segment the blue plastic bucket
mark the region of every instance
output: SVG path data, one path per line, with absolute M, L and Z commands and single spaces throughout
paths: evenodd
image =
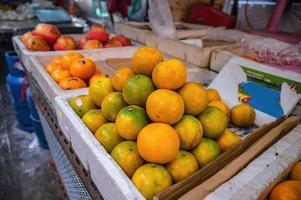
M 5 53 L 5 57 L 6 65 L 8 69 L 10 74 L 17 77 L 22 77 L 24 76 L 24 72 L 22 64 L 19 59 L 19 58 L 15 52 L 14 51 L 10 51 L 10 52 Z
M 32 93 L 30 89 L 31 88 L 27 88 L 26 92 L 28 105 L 29 105 L 30 112 L 32 116 L 36 119 L 40 119 L 39 118 L 35 105 L 35 101 L 34 103 L 32 96 Z

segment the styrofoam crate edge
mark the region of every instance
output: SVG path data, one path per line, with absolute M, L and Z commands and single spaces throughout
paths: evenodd
M 144 199 L 140 193 L 118 165 L 106 151 L 80 119 L 75 113 L 69 105 L 66 97 L 55 97 L 56 108 L 63 114 L 61 115 L 66 116 L 66 120 L 60 122 L 69 127 L 69 135 L 72 147 L 83 164 L 86 169 L 90 171 L 92 179 L 104 198 L 107 199 Z M 113 189 L 116 191 L 111 191 Z
M 301 125 L 299 125 L 273 145 L 266 151 L 254 160 L 245 168 L 239 173 L 227 182 L 218 188 L 204 199 L 209 200 L 219 200 L 242 199 L 249 200 L 256 199 L 264 188 L 268 187 L 269 183 L 273 182 L 277 176 L 281 173 L 292 163 L 294 163 L 301 159 L 301 135 L 300 133 L 301 129 Z

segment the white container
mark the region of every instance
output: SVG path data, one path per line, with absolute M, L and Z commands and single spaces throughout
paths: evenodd
M 29 59 L 31 55 L 32 56 L 38 56 L 45 55 L 52 56 L 57 54 L 58 52 L 63 54 L 69 52 L 78 52 L 84 54 L 95 51 L 94 49 L 92 50 L 83 50 L 79 49 L 75 50 L 52 51 L 31 51 L 27 49 L 27 48 L 21 40 L 21 36 L 19 34 L 18 36 L 14 36 L 12 39 L 15 51 L 19 57 L 27 71 L 30 72 L 32 71 L 32 66 Z M 87 35 L 85 34 L 64 34 L 66 35 L 70 35 L 75 41 L 79 42 L 82 37 Z M 116 36 L 116 34 L 110 33 L 110 38 Z M 120 47 L 123 48 L 128 48 L 126 47 Z
M 76 94 L 81 91 L 85 91 L 85 89 L 63 90 L 48 73 L 44 67 L 51 62 L 52 58 L 63 55 L 65 52 L 56 52 L 50 55 L 44 54 L 43 55 L 31 56 L 29 60 L 32 70 L 32 74 L 43 91 L 52 104 L 55 97 L 58 96 L 63 96 L 72 94 Z M 137 47 L 121 47 L 119 48 L 97 49 L 97 50 L 85 52 L 81 52 L 82 55 L 86 57 L 91 59 L 96 62 L 96 66 L 101 72 L 105 74 L 110 75 L 114 72 L 114 69 L 106 64 L 105 61 L 106 59 L 115 58 L 131 58 Z
M 59 126 L 61 127 L 62 131 L 70 142 L 73 149 L 85 167 L 90 173 L 93 181 L 102 195 L 104 199 L 108 200 L 145 199 L 136 188 L 132 182 L 108 153 L 86 126 L 73 110 L 67 100 L 73 96 L 67 97 L 55 97 L 55 108 L 58 118 Z M 84 90 L 82 94 L 86 94 Z

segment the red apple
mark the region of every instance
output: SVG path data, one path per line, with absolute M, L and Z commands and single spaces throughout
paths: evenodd
M 48 43 L 49 44 L 54 44 L 56 41 L 61 35 L 61 34 L 57 27 L 53 25 L 49 24 L 39 23 L 32 32 L 33 35 L 36 35 L 41 37 L 45 39 Z
M 102 43 L 97 40 L 89 40 L 83 45 L 83 49 L 94 49 L 103 48 L 103 47 Z
M 53 49 L 57 51 L 58 50 L 72 50 L 76 49 L 76 43 L 74 39 L 70 36 L 60 36 L 57 40 L 53 46 Z
M 38 36 L 33 36 L 26 39 L 24 43 L 27 48 L 31 51 L 49 51 L 50 49 L 49 45 L 48 44 L 45 39 L 42 38 Z
M 130 46 L 131 45 L 131 41 L 127 38 L 123 36 L 119 35 L 118 36 L 114 36 L 112 39 L 118 40 L 122 45 L 123 46 Z
M 33 35 L 31 31 L 29 31 L 25 33 L 21 36 L 21 41 L 24 43 L 26 43 L 27 40 L 33 37 Z
M 79 49 L 83 49 L 84 44 L 88 41 L 88 38 L 85 36 L 81 38 L 79 42 Z
M 106 43 L 107 42 L 109 38 L 109 34 L 104 27 L 103 27 L 99 25 L 92 25 L 90 29 L 87 34 L 87 38 L 93 40 L 98 40 L 103 43 Z

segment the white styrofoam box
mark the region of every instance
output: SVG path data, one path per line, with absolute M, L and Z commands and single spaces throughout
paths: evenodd
M 73 110 L 67 101 L 71 96 L 69 97 L 55 97 L 55 107 L 59 124 L 62 130 L 69 138 L 72 147 L 83 164 L 86 169 L 90 172 L 93 181 L 104 198 L 104 199 L 109 200 L 144 199 L 144 198 L 131 181 L 99 142 Z
M 301 126 L 300 124 L 291 131 L 258 157 L 250 163 L 240 172 L 207 196 L 205 199 L 208 200 L 232 200 L 239 199 L 250 200 L 257 199 L 261 192 L 265 189 L 271 187 L 270 183 L 275 183 L 281 179 L 282 172 L 301 159 Z
M 53 51 L 31 51 L 27 49 L 27 48 L 21 40 L 21 36 L 19 34 L 18 36 L 14 36 L 12 39 L 14 47 L 15 50 L 27 71 L 31 72 L 32 70 L 32 66 L 29 59 L 31 55 L 32 56 L 36 56 L 47 55 L 51 56 L 55 55 L 59 52 L 63 54 L 69 52 L 78 52 L 84 54 L 95 51 L 94 49 L 90 50 L 79 50 L 81 49 L 73 50 Z M 87 34 L 67 34 L 65 35 L 69 35 L 74 38 L 75 41 L 79 41 L 81 37 L 85 36 Z M 116 36 L 116 34 L 110 33 L 110 37 L 112 37 Z M 123 48 L 127 48 L 125 47 L 120 47 Z
M 63 55 L 63 52 L 56 52 L 56 54 L 49 55 L 45 55 L 31 56 L 30 58 L 30 62 L 32 66 L 32 73 L 34 77 L 40 86 L 51 103 L 53 103 L 54 98 L 59 95 L 77 94 L 75 93 L 86 90 L 85 89 L 63 90 L 47 72 L 44 67 L 51 62 L 52 58 Z M 104 63 L 105 59 L 116 58 L 131 58 L 137 47 L 122 47 L 118 48 L 98 49 L 93 51 L 85 52 L 81 52 L 82 55 L 95 61 L 97 67 L 102 73 L 110 75 L 114 72 L 114 69 Z

